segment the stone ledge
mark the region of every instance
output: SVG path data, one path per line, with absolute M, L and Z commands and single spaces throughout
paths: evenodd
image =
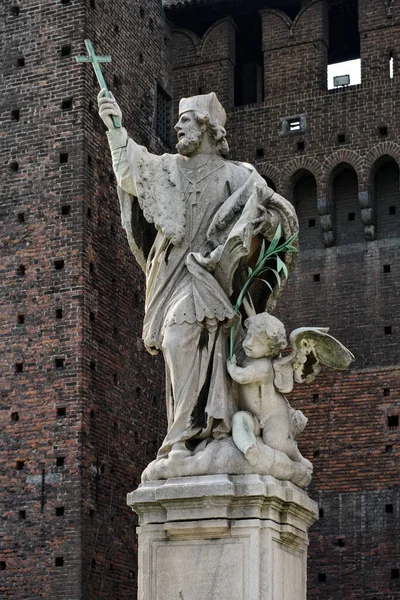
M 128 495 L 127 503 L 139 516 L 140 524 L 180 522 L 197 520 L 224 519 L 254 519 L 269 520 L 305 531 L 318 519 L 318 506 L 305 492 L 291 483 L 280 481 L 271 476 L 247 475 L 234 476 L 230 475 L 213 475 L 207 476 L 174 478 L 140 485 L 138 489 Z

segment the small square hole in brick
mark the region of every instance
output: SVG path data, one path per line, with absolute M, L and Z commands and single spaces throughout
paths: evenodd
M 113 78 L 113 82 L 114 88 L 119 89 L 121 85 L 121 80 L 119 76 L 115 74 L 114 74 Z
M 398 415 L 391 415 L 387 417 L 387 423 L 389 428 L 398 428 L 399 420 L 399 419 Z
M 72 98 L 68 98 L 63 100 L 62 101 L 61 106 L 61 110 L 66 111 L 71 110 L 73 105 L 73 100 Z
M 314 282 L 320 282 L 320 274 L 314 274 L 313 279 Z
M 11 7 L 10 11 L 12 16 L 16 17 L 19 16 L 20 12 L 20 7 L 17 5 L 15 5 Z
M 264 148 L 257 148 L 256 151 L 256 157 L 259 158 L 263 158 L 264 156 Z
M 316 219 L 314 218 L 312 218 L 308 220 L 308 227 L 310 228 L 314 228 L 316 225 Z
M 96 369 L 96 362 L 93 360 L 91 360 L 90 363 L 90 369 L 93 371 L 97 370 Z
M 93 161 L 91 155 L 87 155 L 87 162 L 88 166 L 90 166 L 91 168 Z
M 355 212 L 351 212 L 349 213 L 348 214 L 348 221 L 355 221 Z
M 391 454 L 393 451 L 393 446 L 391 445 L 387 445 L 385 448 L 385 453 Z
M 390 326 L 385 326 L 384 329 L 384 334 L 387 335 L 392 335 L 392 327 Z
M 319 395 L 320 394 L 317 393 L 313 394 L 312 398 L 313 402 L 317 402 L 319 399 Z
M 297 144 L 297 150 L 300 151 L 304 151 L 305 149 L 305 142 L 303 141 L 298 141 Z
M 65 44 L 61 46 L 61 48 L 60 52 L 62 57 L 67 57 L 71 55 L 71 53 L 72 49 L 71 44 Z
M 60 270 L 64 269 L 65 264 L 64 259 L 58 259 L 54 261 L 54 269 L 56 270 Z
M 380 136 L 385 137 L 388 135 L 388 127 L 385 125 L 378 127 L 379 134 Z
M 11 161 L 13 162 L 9 163 L 9 168 L 11 172 L 15 173 L 19 171 L 19 163 L 16 161 Z
M 313 451 L 313 457 L 316 458 L 320 456 L 320 451 L 321 450 L 317 449 Z
M 91 410 L 90 412 L 90 416 L 91 420 L 95 420 L 96 415 L 95 410 Z
M 94 569 L 95 569 L 96 565 L 96 560 L 93 558 L 92 557 L 91 564 L 91 568 Z
M 19 314 L 17 318 L 17 321 L 18 325 L 23 325 L 25 322 L 25 315 L 23 314 Z
M 19 513 L 19 519 L 21 520 L 25 520 L 26 518 L 26 511 L 24 510 L 20 510 Z
M 65 507 L 63 506 L 59 506 L 61 507 L 56 507 L 56 516 L 59 517 L 64 516 L 65 511 Z
M 390 388 L 384 388 L 383 391 L 383 395 L 386 397 L 390 396 Z
M 63 309 L 61 308 L 57 308 L 55 311 L 55 315 L 57 319 L 62 319 L 63 317 Z
M 91 519 L 93 519 L 95 514 L 95 510 L 94 509 L 90 509 L 89 511 L 89 515 Z
M 0 561 L 0 571 L 6 570 L 7 566 L 5 561 Z
M 25 265 L 19 265 L 17 269 L 17 275 L 22 276 L 24 276 L 26 273 L 26 269 Z
M 62 216 L 65 216 L 70 214 L 71 210 L 71 206 L 69 205 L 63 205 L 61 208 L 61 212 Z
M 18 422 L 19 420 L 19 414 L 18 412 L 15 412 L 11 413 L 11 421 L 14 422 Z
M 395 569 L 391 569 L 391 578 L 394 579 L 399 579 L 400 577 L 400 570 L 397 568 L 393 568 Z
M 24 223 L 25 221 L 25 216 L 23 212 L 19 213 L 18 212 L 17 218 L 19 223 Z
M 25 66 L 25 58 L 23 57 L 18 57 L 16 63 L 17 68 L 21 68 Z
M 386 504 L 385 507 L 385 513 L 393 513 L 393 504 Z
M 322 518 L 324 518 L 324 510 L 323 508 L 319 508 L 319 516 L 320 520 Z
M 63 370 L 65 366 L 65 359 L 63 358 L 56 358 L 54 362 L 54 365 L 57 370 Z
M 66 152 L 61 152 L 59 155 L 59 160 L 60 164 L 64 164 L 68 162 L 68 153 Z
M 338 538 L 335 543 L 336 546 L 341 547 L 345 547 L 345 542 L 343 538 Z
M 16 470 L 23 470 L 25 466 L 25 462 L 21 460 L 18 460 L 16 463 Z
M 61 0 L 61 4 L 65 5 L 70 3 L 72 1 L 70 0 Z
M 120 31 L 120 28 L 118 24 L 115 24 L 114 27 L 114 33 L 118 35 Z
M 116 387 L 118 384 L 118 378 L 117 374 L 114 373 L 113 376 L 113 382 Z
M 90 6 L 93 10 L 94 8 L 95 10 L 96 6 L 95 0 L 90 0 Z
M 15 364 L 15 373 L 18 374 L 23 372 L 23 363 L 21 362 L 19 362 Z
M 11 119 L 14 120 L 19 121 L 20 117 L 20 110 L 18 109 L 15 109 L 11 110 Z
M 391 271 L 391 265 L 389 264 L 387 264 L 383 266 L 383 272 L 386 273 L 390 273 Z
M 59 467 L 64 467 L 65 463 L 65 457 L 56 457 L 56 466 Z
M 62 419 L 66 417 L 66 407 L 58 407 L 57 410 L 57 417 L 58 419 Z
M 64 566 L 64 558 L 62 557 L 56 557 L 55 560 L 55 565 L 56 567 L 60 567 Z
M 342 144 L 346 142 L 346 135 L 344 134 L 338 134 L 337 138 L 337 142 L 340 144 Z
M 319 573 L 318 576 L 318 581 L 321 582 L 326 582 L 326 574 L 324 573 Z
M 92 211 L 90 207 L 88 208 L 87 209 L 87 218 L 90 219 L 92 218 Z
M 91 311 L 90 310 L 89 315 L 90 321 L 93 322 L 95 321 L 95 313 Z
M 94 264 L 91 260 L 89 264 L 89 269 L 90 273 L 94 273 L 95 271 Z
M 389 209 L 389 215 L 396 215 L 396 206 L 390 206 Z

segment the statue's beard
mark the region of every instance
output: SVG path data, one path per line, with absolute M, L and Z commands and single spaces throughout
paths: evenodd
M 185 156 L 189 156 L 196 152 L 196 150 L 200 147 L 203 134 L 201 131 L 191 131 L 181 138 L 176 145 L 177 150 L 180 154 Z

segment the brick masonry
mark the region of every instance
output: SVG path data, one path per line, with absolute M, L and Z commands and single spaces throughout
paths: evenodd
M 2 386 L 0 412 L 3 433 L 0 472 L 3 507 L 0 538 L 0 598 L 130 599 L 136 597 L 136 523 L 124 496 L 138 484 L 143 467 L 154 457 L 165 431 L 162 360 L 148 356 L 140 340 L 143 311 L 143 277 L 130 252 L 121 224 L 112 168 L 103 125 L 94 111 L 98 89 L 91 66 L 77 64 L 73 57 L 84 52 L 83 38 L 90 36 L 98 53 L 111 53 L 114 64 L 105 66 L 105 76 L 124 110 L 125 124 L 138 140 L 158 152 L 165 150 L 152 129 L 157 82 L 171 94 L 168 72 L 169 35 L 159 1 L 128 1 L 29 0 L 19 3 L 4 3 L 5 33 L 1 73 L 7 93 L 1 108 L 2 128 L 1 161 L 5 175 L 1 206 L 3 247 L 1 307 L 3 352 L 1 358 Z

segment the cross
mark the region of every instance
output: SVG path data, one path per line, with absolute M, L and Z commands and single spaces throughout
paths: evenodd
M 79 56 L 75 57 L 77 62 L 84 63 L 92 63 L 100 88 L 105 90 L 105 97 L 111 97 L 108 89 L 102 72 L 99 63 L 103 62 L 108 63 L 112 61 L 111 56 L 98 56 L 96 55 L 92 44 L 90 40 L 86 39 L 85 43 L 88 55 L 89 56 Z M 120 120 L 117 116 L 113 115 L 112 116 L 113 123 L 115 128 L 120 128 L 121 124 Z

